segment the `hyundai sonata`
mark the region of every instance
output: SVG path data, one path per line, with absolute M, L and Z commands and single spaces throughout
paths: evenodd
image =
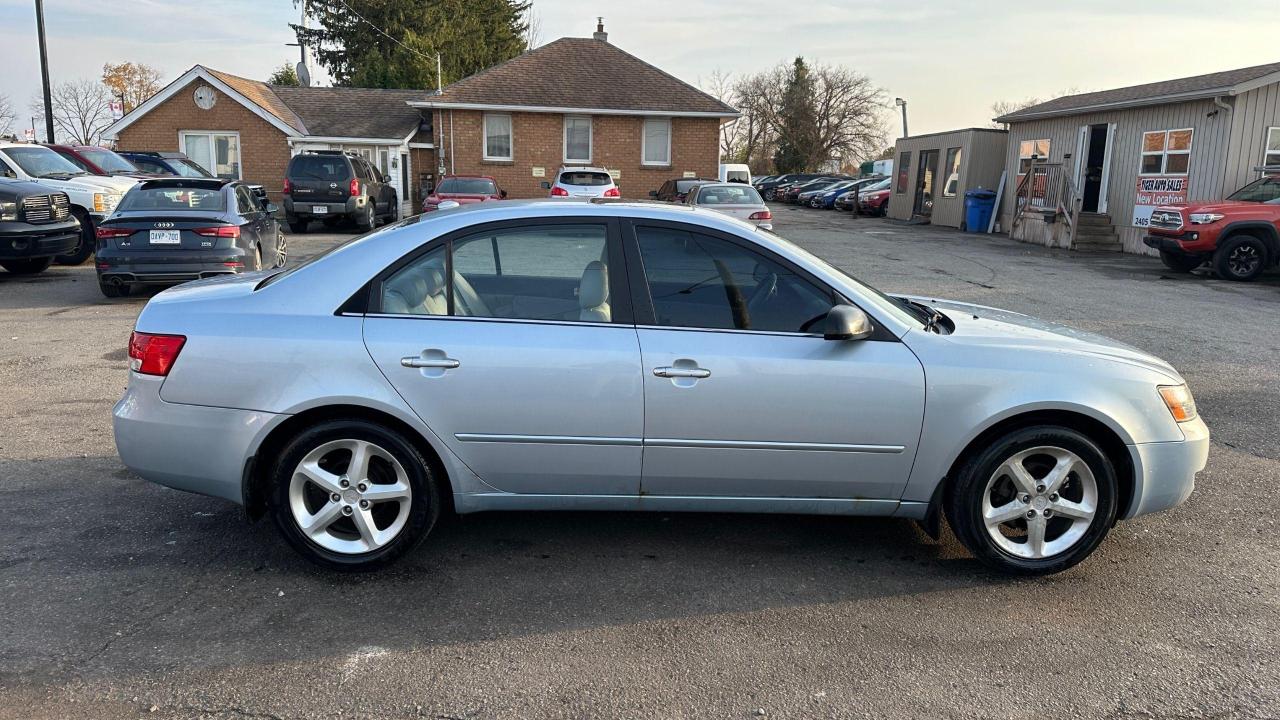
M 130 381 L 113 415 L 117 447 L 125 464 L 145 479 L 243 504 L 252 518 L 270 514 L 289 543 L 312 560 L 334 568 L 370 568 L 400 557 L 428 534 L 441 513 L 510 510 L 648 510 L 888 516 L 918 520 L 936 537 L 942 516 L 976 558 L 1010 573 L 1059 572 L 1091 554 L 1116 521 L 1169 508 L 1186 499 L 1207 457 L 1210 438 L 1183 379 L 1168 363 L 1124 344 L 1011 312 L 961 303 L 886 296 L 780 237 L 719 213 L 666 204 L 488 202 L 419 216 L 359 237 L 295 268 L 192 282 L 156 295 L 143 309 L 129 345 Z

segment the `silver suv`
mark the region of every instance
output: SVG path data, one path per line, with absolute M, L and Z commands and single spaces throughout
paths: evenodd
M 550 186 L 550 198 L 594 198 L 607 197 L 616 198 L 621 197 L 620 191 L 608 170 L 603 168 L 576 166 L 572 167 L 562 167 L 558 172 L 555 180 Z

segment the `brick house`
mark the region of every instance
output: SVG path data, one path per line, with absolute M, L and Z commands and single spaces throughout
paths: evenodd
M 441 173 L 493 175 L 513 198 L 545 196 L 541 182 L 552 179 L 561 165 L 594 165 L 608 168 L 626 197 L 643 197 L 673 176 L 714 176 L 718 170 L 720 124 L 739 116 L 735 109 L 610 44 L 602 27 L 590 38 L 563 38 L 451 84 L 441 91 L 275 86 L 196 65 L 107 129 L 103 136 L 121 150 L 182 151 L 215 174 L 264 185 L 277 200 L 290 156 L 309 149 L 345 149 L 359 152 L 393 179 L 405 213 L 414 213 Z

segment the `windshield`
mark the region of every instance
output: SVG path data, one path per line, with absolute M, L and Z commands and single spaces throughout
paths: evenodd
M 492 180 L 483 178 L 449 178 L 442 181 L 437 191 L 438 194 L 463 194 L 486 195 L 497 195 L 496 183 Z
M 3 152 L 27 174 L 37 178 L 53 175 L 81 175 L 86 174 L 75 165 L 54 151 L 40 146 L 14 147 L 7 148 Z
M 172 168 L 176 175 L 183 177 L 196 178 L 212 178 L 213 175 L 197 164 L 190 160 L 181 158 L 175 159 L 167 159 L 168 163 Z
M 1280 176 L 1270 176 L 1259 179 L 1245 186 L 1231 195 L 1227 199 L 1232 201 L 1255 202 L 1269 204 L 1280 204 Z
M 699 204 L 713 204 L 760 205 L 764 204 L 758 192 L 749 185 L 736 185 L 734 186 L 718 186 L 706 187 L 700 190 L 697 200 Z
M 294 177 L 299 177 L 329 181 L 343 181 L 349 179 L 349 170 L 347 161 L 344 156 L 332 155 L 301 155 L 294 158 L 289 169 L 289 176 Z
M 886 179 L 879 181 L 862 188 L 863 191 L 876 191 L 888 189 L 890 185 L 890 180 L 886 178 Z
M 125 195 L 117 209 L 122 212 L 135 211 L 156 211 L 160 212 L 181 211 L 223 211 L 226 206 L 224 194 L 221 189 L 154 186 L 136 187 Z
M 112 151 L 102 148 L 79 150 L 80 154 L 107 173 L 135 173 L 139 171 L 137 167 L 124 158 Z

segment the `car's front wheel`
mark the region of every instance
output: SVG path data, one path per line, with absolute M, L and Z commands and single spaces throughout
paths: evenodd
M 74 249 L 55 258 L 55 262 L 60 265 L 73 266 L 80 265 L 86 260 L 93 255 L 96 247 L 96 230 L 91 217 L 84 211 L 77 208 L 72 210 L 73 216 L 80 222 L 80 241 Z
M 435 477 L 424 457 L 408 439 L 391 428 L 363 419 L 325 421 L 295 436 L 279 456 L 273 477 L 270 505 L 273 517 L 288 542 L 305 556 L 323 566 L 344 570 L 366 570 L 383 566 L 409 551 L 427 535 L 439 516 L 440 506 Z
M 1034 426 L 1008 433 L 966 460 L 950 484 L 944 501 L 947 517 L 957 537 L 982 563 L 1011 574 L 1038 575 L 1060 572 L 1080 562 L 1097 548 L 1113 523 L 1117 510 L 1117 477 L 1112 463 L 1092 439 L 1073 429 L 1056 426 Z
M 1192 256 L 1161 250 L 1160 255 L 1163 264 L 1170 270 L 1177 273 L 1188 273 L 1194 270 L 1204 262 L 1203 256 Z
M 1229 238 L 1220 244 L 1213 257 L 1213 268 L 1221 278 L 1236 281 L 1252 281 L 1262 274 L 1267 264 L 1267 249 L 1262 240 L 1252 235 L 1239 234 Z

